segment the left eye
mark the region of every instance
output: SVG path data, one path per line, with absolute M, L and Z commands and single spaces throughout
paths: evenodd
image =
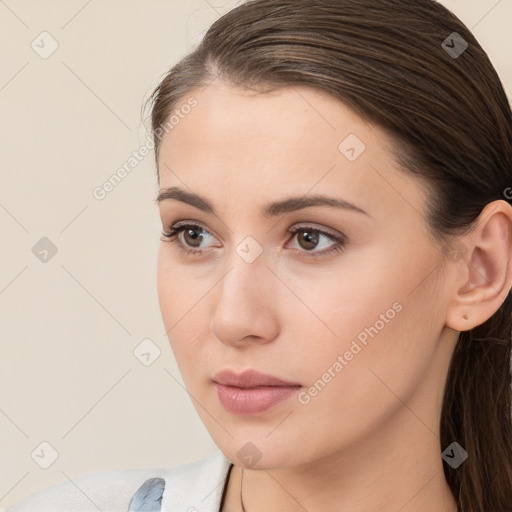
M 334 252 L 341 251 L 346 246 L 346 238 L 343 236 L 337 236 L 309 226 L 300 226 L 288 231 L 292 238 L 296 235 L 301 235 L 296 239 L 304 251 L 299 250 L 298 255 L 301 257 L 315 257 L 328 254 Z M 200 255 L 208 251 L 199 248 L 203 239 L 212 236 L 208 231 L 201 226 L 194 224 L 184 224 L 171 227 L 168 233 L 161 234 L 168 239 L 163 241 L 175 244 L 179 250 L 187 254 Z M 312 252 L 312 249 L 316 248 L 322 238 L 336 242 L 327 248 L 319 251 Z M 181 238 L 185 239 L 185 245 L 181 240 Z M 183 237 L 179 237 L 180 233 L 183 233 Z
M 302 249 L 306 249 L 308 252 L 318 246 L 319 242 L 322 238 L 326 239 L 335 240 L 334 236 L 328 234 L 320 230 L 309 227 L 300 227 L 288 232 L 294 236 L 299 235 L 297 238 L 297 243 L 300 244 Z M 325 248 L 324 250 L 317 252 L 324 252 Z

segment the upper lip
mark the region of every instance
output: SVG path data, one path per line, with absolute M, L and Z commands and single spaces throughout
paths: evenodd
M 220 384 L 242 388 L 247 388 L 263 386 L 300 386 L 300 384 L 286 381 L 270 375 L 264 374 L 252 369 L 250 369 L 238 374 L 230 370 L 224 370 L 216 374 L 213 378 L 214 381 Z

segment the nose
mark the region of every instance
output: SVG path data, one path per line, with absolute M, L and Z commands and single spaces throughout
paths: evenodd
M 235 346 L 243 346 L 249 341 L 263 344 L 271 341 L 278 335 L 278 301 L 279 291 L 275 288 L 279 286 L 279 281 L 266 265 L 264 258 L 260 256 L 255 262 L 248 263 L 236 255 L 232 260 L 232 265 L 219 284 L 215 297 L 216 303 L 210 326 L 211 331 L 223 344 Z

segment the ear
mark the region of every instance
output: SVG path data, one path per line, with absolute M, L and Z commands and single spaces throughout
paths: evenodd
M 457 331 L 467 331 L 485 322 L 496 312 L 505 300 L 511 289 L 512 283 L 512 206 L 503 200 L 496 200 L 486 205 L 475 222 L 473 230 L 454 244 L 450 244 L 452 248 L 447 255 L 459 255 L 451 258 L 453 265 L 453 284 L 447 307 L 446 325 Z

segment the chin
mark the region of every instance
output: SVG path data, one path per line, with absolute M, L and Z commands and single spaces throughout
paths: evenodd
M 237 436 L 227 439 L 224 437 L 221 443 L 215 440 L 217 445 L 227 459 L 237 466 L 247 469 L 255 469 L 260 470 L 273 469 L 300 465 L 308 462 L 308 455 L 297 449 L 297 443 L 290 439 L 289 443 L 284 444 L 281 438 L 273 441 L 264 437 L 269 433 L 266 427 L 259 437 L 250 434 Z

